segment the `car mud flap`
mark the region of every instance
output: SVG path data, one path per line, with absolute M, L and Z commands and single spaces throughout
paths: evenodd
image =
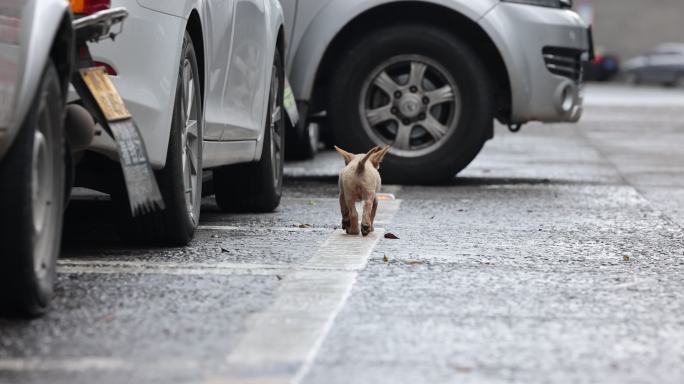
M 139 130 L 118 92 L 105 71 L 101 66 L 100 67 L 83 68 L 76 72 L 72 78 L 72 83 L 79 95 L 85 108 L 92 114 L 95 119 L 116 141 L 120 162 L 129 199 L 131 212 L 134 217 L 165 209 L 165 205 L 152 168 L 150 164 L 145 145 Z

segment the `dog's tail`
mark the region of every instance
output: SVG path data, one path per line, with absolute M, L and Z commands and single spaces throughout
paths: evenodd
M 374 154 L 380 150 L 380 148 L 379 147 L 375 147 L 370 150 L 358 164 L 357 167 L 356 172 L 360 174 L 363 173 L 366 167 L 366 164 L 370 157 Z

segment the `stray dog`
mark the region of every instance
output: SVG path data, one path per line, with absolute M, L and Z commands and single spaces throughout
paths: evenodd
M 342 227 L 349 235 L 357 235 L 361 232 L 365 236 L 374 231 L 374 223 L 378 202 L 376 196 L 381 186 L 381 179 L 378 170 L 381 162 L 389 150 L 389 146 L 382 149 L 375 147 L 365 154 L 353 154 L 345 151 L 335 146 L 336 151 L 343 157 L 346 165 L 339 175 L 340 203 L 342 218 Z M 355 203 L 359 201 L 363 202 L 363 212 L 361 230 L 360 232 L 358 216 Z

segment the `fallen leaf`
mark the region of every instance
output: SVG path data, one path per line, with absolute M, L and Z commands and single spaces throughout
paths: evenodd
M 403 260 L 402 262 L 407 265 L 413 266 L 422 265 L 425 263 L 423 261 L 413 260 Z
M 283 278 L 283 277 L 279 275 L 276 275 L 276 277 L 280 282 Z
M 630 261 L 630 256 L 628 255 L 624 255 L 623 257 L 623 261 L 627 262 Z
M 299 228 L 304 229 L 308 228 L 312 228 L 313 227 L 309 224 L 302 224 L 298 225 Z
M 460 366 L 453 364 L 451 365 L 453 369 L 460 373 L 470 373 L 474 370 L 472 369 L 474 368 L 465 366 Z
M 383 260 L 386 264 L 387 263 L 389 262 L 389 258 L 385 255 L 383 255 Z
M 388 233 L 385 233 L 384 238 L 389 239 L 399 239 L 399 237 L 398 237 L 394 234 L 390 232 L 386 232 Z
M 221 251 L 224 253 L 230 253 L 230 250 L 229 250 L 225 248 L 221 248 Z

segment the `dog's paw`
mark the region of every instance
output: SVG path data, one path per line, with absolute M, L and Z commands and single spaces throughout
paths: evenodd
M 371 231 L 372 233 L 372 228 L 370 225 L 366 224 L 362 224 L 361 228 L 362 227 L 361 231 L 363 235 L 363 236 L 367 236 Z
M 350 227 L 346 229 L 346 233 L 349 235 L 358 235 L 359 233 L 358 227 L 357 229 L 354 229 Z
M 348 219 L 343 219 L 342 222 L 342 229 L 345 230 L 349 229 L 351 225 L 351 221 Z

